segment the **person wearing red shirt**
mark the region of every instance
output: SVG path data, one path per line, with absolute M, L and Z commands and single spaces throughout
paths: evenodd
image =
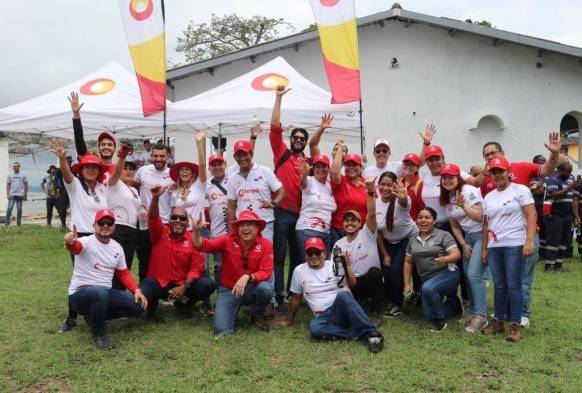
M 404 184 L 411 199 L 411 204 L 410 215 L 415 222 L 419 211 L 425 206 L 421 196 L 422 194 L 423 182 L 418 173 L 421 162 L 419 156 L 414 153 L 407 153 L 402 160 L 403 165 L 402 168 L 403 175 L 400 181 Z
M 203 277 L 204 271 L 204 256 L 194 248 L 191 233 L 187 231 L 189 217 L 184 208 L 172 208 L 167 227 L 163 224 L 159 211 L 159 198 L 165 192 L 165 187 L 157 186 L 151 190 L 152 198 L 148 212 L 148 226 L 152 249 L 146 277 L 139 286 L 147 298 L 150 305 L 147 316 L 154 319 L 159 299 L 172 299 L 174 306 L 180 315 L 188 317 L 195 302 L 211 295 L 214 291 L 214 284 L 209 278 Z
M 265 311 L 273 296 L 273 291 L 269 280 L 273 272 L 273 248 L 271 242 L 260 235 L 266 224 L 254 211 L 244 210 L 239 213 L 238 219 L 231 222 L 231 233 L 212 239 L 205 239 L 201 237 L 200 232 L 207 224 L 202 217 L 194 220 L 192 236 L 194 246 L 197 250 L 207 253 L 222 253 L 223 259 L 219 287 L 217 293 L 214 321 L 214 329 L 217 338 L 230 335 L 234 332 L 234 325 L 237 314 L 242 305 L 253 306 L 252 317 L 259 329 L 265 331 L 270 330 L 270 326 L 264 317 Z
M 340 148 L 334 158 L 331 166 L 330 173 L 332 191 L 336 202 L 337 208 L 332 216 L 331 229 L 331 240 L 330 244 L 335 244 L 338 240 L 346 235 L 344 228 L 343 219 L 346 212 L 350 210 L 354 210 L 358 212 L 361 218 L 361 222 L 366 222 L 367 212 L 367 191 L 365 185 L 365 180 L 362 176 L 362 159 L 360 155 L 356 154 L 345 154 L 344 144 L 343 140 L 339 140 L 337 144 Z M 340 174 L 343 161 L 345 168 L 345 175 Z
M 302 128 L 294 128 L 291 132 L 289 148 L 283 139 L 283 129 L 280 121 L 282 96 L 291 90 L 282 85 L 277 87 L 275 102 L 273 107 L 269 137 L 270 142 L 273 153 L 274 171 L 276 175 L 280 180 L 286 192 L 286 196 L 274 210 L 275 221 L 273 238 L 275 262 L 275 298 L 278 312 L 284 314 L 287 310 L 283 295 L 284 285 L 284 269 L 287 246 L 289 246 L 289 263 L 286 287 L 288 292 L 293 271 L 300 259 L 298 253 L 299 247 L 296 237 L 296 227 L 302 202 L 302 189 L 300 185 L 300 176 L 296 169 L 300 160 L 308 160 L 304 152 L 308 138 L 308 132 Z
M 115 214 L 112 210 L 102 209 L 96 212 L 93 225 L 94 234 L 79 238 L 76 225 L 73 225 L 73 230 L 64 236 L 65 247 L 75 259 L 73 273 L 69 289 L 69 305 L 74 312 L 85 316 L 93 337 L 92 341 L 97 349 L 111 349 L 115 346 L 106 336 L 106 320 L 124 317 L 137 317 L 148 307 L 148 301 L 137 286 L 131 274 L 127 268 L 122 247 L 115 240 L 111 239 L 115 229 Z M 125 291 L 111 288 L 114 275 L 133 295 Z

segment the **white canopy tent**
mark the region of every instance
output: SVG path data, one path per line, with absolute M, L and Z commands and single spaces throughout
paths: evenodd
M 284 96 L 282 107 L 282 124 L 287 127 L 300 127 L 311 129 L 318 127 L 323 113 L 330 113 L 334 116 L 333 127 L 329 133 L 350 138 L 360 138 L 359 104 L 357 102 L 346 104 L 331 104 L 331 94 L 302 76 L 281 57 L 277 58 L 249 72 L 219 86 L 197 95 L 171 104 L 167 119 L 168 126 L 183 126 L 188 124 L 197 129 L 200 124 L 204 124 L 214 131 L 224 136 L 243 134 L 247 135 L 249 129 L 258 121 L 269 124 L 275 96 L 274 91 L 278 84 L 293 89 Z
M 136 77 L 116 62 L 111 62 L 98 70 L 77 81 L 35 98 L 4 108 L 0 109 L 0 131 L 32 133 L 73 139 L 72 116 L 67 98 L 71 91 L 78 91 L 80 102 L 85 102 L 81 114 L 86 139 L 96 139 L 99 133 L 105 130 L 124 138 L 160 137 L 163 133 L 163 112 L 144 119 L 142 112 L 141 100 Z

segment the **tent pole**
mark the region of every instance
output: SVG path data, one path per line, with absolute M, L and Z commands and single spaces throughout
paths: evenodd
M 361 154 L 364 155 L 365 145 L 365 140 L 363 126 L 362 112 L 363 114 L 362 105 L 362 99 L 360 99 L 359 102 L 359 107 L 360 127 L 360 142 Z
M 222 122 L 219 122 L 218 125 L 218 154 L 223 155 L 224 153 L 222 150 Z
M 166 122 L 166 108 L 164 108 L 163 117 L 163 143 L 166 144 L 167 144 L 167 141 L 166 136 L 167 132 L 166 127 L 167 129 Z

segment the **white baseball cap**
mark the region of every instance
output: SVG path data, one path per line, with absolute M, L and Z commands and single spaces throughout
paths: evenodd
M 386 145 L 390 150 L 390 145 L 387 140 L 383 139 L 380 139 L 376 140 L 374 145 L 374 149 L 381 145 Z

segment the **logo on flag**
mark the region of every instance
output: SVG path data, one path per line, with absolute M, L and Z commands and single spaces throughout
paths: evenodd
M 109 92 L 114 89 L 116 83 L 112 80 L 107 78 L 98 78 L 87 82 L 79 88 L 79 92 L 84 95 L 98 95 L 105 94 Z
M 277 86 L 283 85 L 286 89 L 289 84 L 289 80 L 285 76 L 275 73 L 269 73 L 258 76 L 251 83 L 252 88 L 259 91 L 272 91 L 276 90 Z

